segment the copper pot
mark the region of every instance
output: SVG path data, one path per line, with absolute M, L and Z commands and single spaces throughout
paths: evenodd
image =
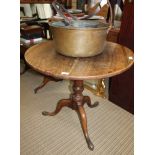
M 51 23 L 48 25 L 50 25 L 50 29 L 53 36 L 53 39 L 55 44 L 55 48 L 57 52 L 62 54 L 66 56 L 77 57 L 89 57 L 97 55 L 103 52 L 104 47 L 104 43 L 105 43 L 108 31 L 108 30 L 111 26 L 110 24 L 106 23 L 101 23 L 100 21 L 84 20 L 74 20 L 68 22 L 66 17 L 64 17 L 65 20 L 63 21 Z M 63 16 L 61 12 L 60 15 L 62 15 Z

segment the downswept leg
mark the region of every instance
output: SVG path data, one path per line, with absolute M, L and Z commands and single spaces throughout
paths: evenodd
M 99 105 L 99 102 L 97 101 L 93 104 L 91 104 L 91 100 L 89 96 L 84 96 L 84 100 L 83 98 L 84 101 L 82 102 L 87 103 L 88 107 L 93 108 Z
M 60 112 L 63 107 L 66 106 L 68 106 L 73 102 L 69 99 L 63 99 L 59 101 L 56 108 L 54 112 L 50 112 L 44 111 L 41 113 L 45 116 L 53 116 Z
M 39 89 L 43 88 L 49 81 L 51 81 L 48 77 L 44 76 L 44 78 L 40 86 L 39 86 L 34 89 L 34 93 L 36 94 L 37 93 Z
M 77 113 L 78 113 L 82 128 L 84 135 L 86 139 L 87 145 L 88 143 L 88 147 L 90 150 L 94 150 L 94 146 L 89 137 L 87 127 L 87 120 L 85 111 L 83 107 L 84 106 L 79 105 L 81 106 L 78 106 L 78 108 Z

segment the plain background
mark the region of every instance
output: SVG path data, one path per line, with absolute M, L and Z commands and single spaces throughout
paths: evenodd
M 154 19 L 155 1 L 151 0 L 143 1 L 137 0 L 134 2 L 135 10 L 134 8 L 135 21 L 134 19 L 135 25 L 134 24 L 135 32 L 135 46 L 134 50 L 135 56 L 134 60 L 135 62 L 135 75 L 134 79 L 135 83 L 135 116 L 135 155 L 150 155 L 155 154 L 154 144 L 155 134 L 155 79 L 155 38 L 154 40 L 155 32 L 155 23 Z M 0 83 L 0 109 L 1 107 L 0 116 L 0 140 L 1 144 L 0 155 L 20 155 L 20 45 L 20 1 L 2 1 L 0 9 L 0 40 Z

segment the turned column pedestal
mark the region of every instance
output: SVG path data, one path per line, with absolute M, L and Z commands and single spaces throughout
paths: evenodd
M 70 98 L 68 99 L 63 99 L 59 101 L 56 108 L 54 112 L 49 112 L 45 111 L 41 113 L 45 116 L 53 116 L 60 112 L 61 109 L 65 106 L 66 106 L 76 111 L 79 117 L 81 124 L 82 129 L 89 149 L 92 150 L 94 149 L 94 146 L 90 139 L 88 134 L 87 123 L 87 119 L 85 111 L 83 106 L 84 106 L 85 103 L 91 108 L 95 107 L 100 103 L 96 102 L 93 104 L 91 104 L 91 100 L 89 96 L 83 96 L 82 91 L 83 93 L 84 88 L 83 81 L 81 80 L 74 80 L 73 83 L 73 93 L 72 93 Z

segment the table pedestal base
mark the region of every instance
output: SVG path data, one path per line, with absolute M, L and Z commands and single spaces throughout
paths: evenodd
M 73 84 L 73 93 L 71 95 L 70 99 L 63 99 L 59 101 L 56 108 L 54 112 L 48 112 L 46 111 L 42 112 L 43 115 L 48 116 L 53 116 L 60 112 L 61 109 L 65 106 L 77 111 L 81 124 L 81 126 L 83 130 L 84 135 L 86 139 L 87 144 L 89 149 L 92 150 L 94 149 L 94 146 L 89 137 L 88 133 L 87 124 L 87 120 L 85 111 L 83 106 L 85 103 L 91 108 L 95 107 L 100 103 L 96 102 L 93 104 L 91 104 L 91 101 L 89 96 L 83 96 L 82 92 L 83 92 L 84 89 L 83 82 L 82 80 L 75 80 Z

